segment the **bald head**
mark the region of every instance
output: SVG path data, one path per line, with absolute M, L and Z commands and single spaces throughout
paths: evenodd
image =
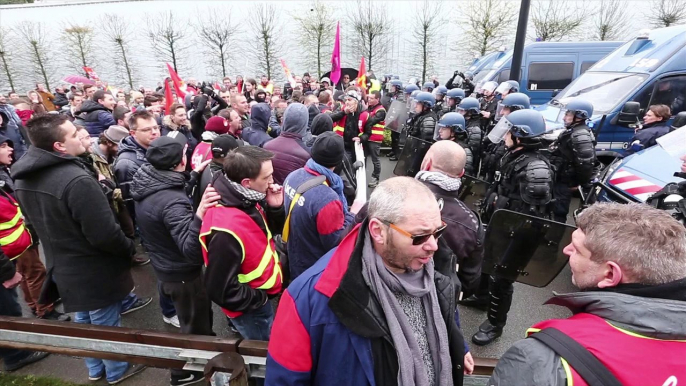
M 435 142 L 429 149 L 422 162 L 421 170 L 430 171 L 438 171 L 453 177 L 460 177 L 464 172 L 466 161 L 466 152 L 460 145 L 452 141 L 446 140 Z

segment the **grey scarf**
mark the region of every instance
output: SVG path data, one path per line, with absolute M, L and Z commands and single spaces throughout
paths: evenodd
M 365 241 L 362 257 L 362 273 L 364 280 L 381 305 L 387 321 L 392 339 L 397 353 L 399 366 L 398 381 L 399 386 L 447 386 L 453 384 L 452 373 L 452 365 L 449 352 L 447 330 L 441 314 L 434 282 L 434 261 L 429 262 L 424 268 L 423 283 L 422 287 L 417 287 L 399 279 L 397 275 L 387 269 L 381 258 L 373 249 L 369 235 L 365 231 Z M 394 293 L 398 293 L 414 297 L 420 297 L 426 317 L 427 337 L 433 360 L 435 375 L 433 385 L 430 384 L 427 368 L 422 359 L 422 354 L 407 316 L 400 305 Z
M 225 177 L 224 177 L 235 190 L 242 196 L 249 201 L 258 202 L 262 201 L 266 198 L 266 194 L 244 187 L 240 184 L 234 182 Z
M 460 189 L 461 183 L 461 178 L 454 178 L 440 172 L 428 171 L 419 171 L 415 177 L 415 179 L 428 182 L 441 188 L 446 191 L 456 191 Z

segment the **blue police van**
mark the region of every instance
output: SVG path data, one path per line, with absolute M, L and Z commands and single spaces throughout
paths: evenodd
M 622 42 L 533 42 L 526 45 L 523 53 L 520 83 L 520 91 L 530 96 L 532 106 L 547 103 L 553 96 L 555 92 L 563 89 L 597 62 L 624 43 Z M 501 53 L 495 60 L 488 60 L 479 70 L 474 79 L 477 89 L 487 81 L 493 81 L 500 83 L 510 79 L 510 72 L 513 50 Z M 494 58 L 496 53 L 492 53 Z
M 590 101 L 594 107 L 594 113 L 589 125 L 596 134 L 598 159 L 605 164 L 612 162 L 616 157 L 624 154 L 634 133 L 637 124 L 643 117 L 649 106 L 659 104 L 670 106 L 673 117 L 680 112 L 686 110 L 686 25 L 650 30 L 641 31 L 637 37 L 621 46 L 598 62 L 570 84 L 546 104 L 536 107 L 546 118 L 549 129 L 559 128 L 563 126 L 564 105 L 570 100 L 577 97 Z M 655 173 L 645 169 L 640 174 L 659 176 L 658 170 L 662 167 L 655 158 Z M 662 184 L 669 179 L 657 178 L 656 183 Z M 658 152 L 646 150 L 643 157 Z
M 495 62 L 501 59 L 509 53 L 504 47 L 499 50 L 492 52 L 480 57 L 474 59 L 473 63 L 470 66 L 464 73 L 471 73 L 474 77 L 476 82 L 484 76 L 479 74 L 484 74 L 491 70 Z

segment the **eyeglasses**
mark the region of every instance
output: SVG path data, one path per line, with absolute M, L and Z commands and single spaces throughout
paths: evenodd
M 141 128 L 137 129 L 136 131 L 143 133 L 146 133 L 154 131 L 160 131 L 160 127 L 158 126 L 151 126 L 153 127 L 149 127 Z
M 447 227 L 446 223 L 442 221 L 442 225 L 432 233 L 424 234 L 414 235 L 400 228 L 394 224 L 388 221 L 380 220 L 383 223 L 387 225 L 391 228 L 404 235 L 412 239 L 412 245 L 420 245 L 426 243 L 432 235 L 437 241 L 441 237 Z

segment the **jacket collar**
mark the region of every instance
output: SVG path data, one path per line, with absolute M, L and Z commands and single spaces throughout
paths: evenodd
M 686 315 L 686 302 L 683 301 L 641 297 L 614 292 L 592 291 L 564 294 L 557 294 L 545 303 L 567 307 L 575 314 L 582 312 L 589 313 L 608 320 L 619 327 L 647 336 L 663 339 L 686 339 L 686 324 L 684 324 L 684 315 Z

